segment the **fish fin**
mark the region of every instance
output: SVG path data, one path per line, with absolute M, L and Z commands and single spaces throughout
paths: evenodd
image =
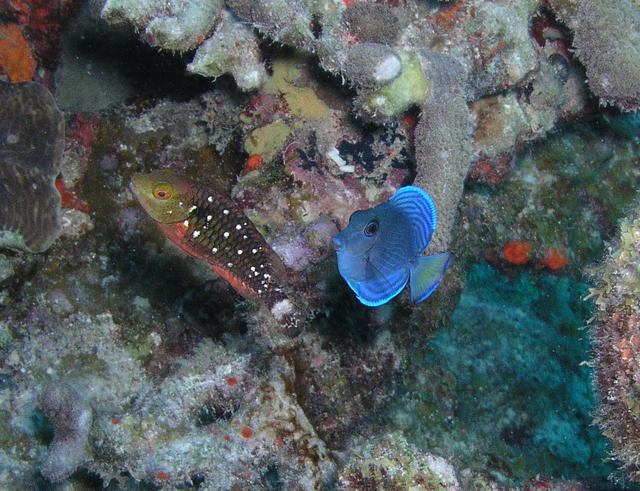
M 404 213 L 409 219 L 415 232 L 415 237 L 414 250 L 420 253 L 425 250 L 437 225 L 437 215 L 434 202 L 428 194 L 423 190 L 414 186 L 407 186 L 399 189 L 394 196 L 389 199 L 389 203 Z
M 345 278 L 348 284 L 356 294 L 359 301 L 365 305 L 372 307 L 376 307 L 385 303 L 400 293 L 409 279 L 409 272 L 405 269 L 396 272 L 389 276 L 384 276 L 378 273 L 374 275 L 367 275 L 372 278 L 362 281 L 354 281 Z
M 410 281 L 411 299 L 413 303 L 418 303 L 427 298 L 438 286 L 451 260 L 451 255 L 447 252 L 439 254 L 419 257 L 412 261 L 412 265 L 410 273 Z

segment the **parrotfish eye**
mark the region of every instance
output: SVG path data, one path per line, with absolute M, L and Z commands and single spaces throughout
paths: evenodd
M 377 219 L 376 219 L 369 221 L 366 225 L 364 229 L 364 233 L 367 237 L 371 237 L 377 233 L 379 227 L 379 223 Z
M 172 193 L 170 187 L 164 185 L 160 185 L 160 186 L 155 187 L 153 191 L 153 195 L 156 199 L 161 200 L 165 200 L 169 199 L 172 195 Z

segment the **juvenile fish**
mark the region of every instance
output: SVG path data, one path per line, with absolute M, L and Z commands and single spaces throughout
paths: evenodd
M 371 209 L 357 211 L 351 216 L 348 226 L 332 239 L 337 252 L 338 266 L 341 275 L 362 303 L 369 306 L 377 306 L 385 303 L 400 293 L 409 281 L 411 292 L 411 301 L 417 303 L 427 298 L 438 286 L 450 262 L 451 256 L 447 253 L 426 256 L 422 255 L 429 243 L 437 222 L 435 206 L 429 195 L 418 187 L 408 186 L 401 189 L 386 202 Z
M 268 306 L 275 319 L 292 335 L 297 331 L 298 320 L 291 302 L 281 287 L 285 277 L 285 267 L 252 223 L 232 200 L 215 191 L 168 170 L 161 170 L 146 174 L 134 174 L 129 187 L 144 209 L 156 222 L 165 235 L 184 252 L 198 259 L 205 261 L 240 294 L 246 298 L 260 300 Z

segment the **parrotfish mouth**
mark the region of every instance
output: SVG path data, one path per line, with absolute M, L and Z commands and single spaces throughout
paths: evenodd
M 339 250 L 343 245 L 343 243 L 341 239 L 337 236 L 336 236 L 332 238 L 332 243 L 335 250 Z

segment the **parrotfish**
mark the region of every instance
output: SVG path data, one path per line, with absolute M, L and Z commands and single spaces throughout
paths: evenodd
M 409 281 L 412 301 L 417 303 L 425 299 L 437 288 L 451 260 L 450 254 L 446 252 L 433 255 L 423 255 L 436 228 L 437 218 L 435 206 L 430 196 L 418 187 L 408 186 L 400 189 L 388 201 L 370 209 L 357 211 L 353 213 L 346 228 L 332 239 L 337 252 L 339 272 L 361 302 L 368 306 L 378 306 L 387 302 L 400 293 Z
M 285 328 L 288 334 L 293 335 L 297 330 L 298 319 L 292 303 L 282 288 L 286 280 L 286 268 L 254 225 L 231 199 L 217 192 L 169 170 L 161 170 L 146 174 L 134 174 L 129 187 L 144 209 L 157 223 L 162 232 L 185 253 L 206 262 L 240 294 L 245 298 L 261 300 L 267 305 L 276 321 Z

